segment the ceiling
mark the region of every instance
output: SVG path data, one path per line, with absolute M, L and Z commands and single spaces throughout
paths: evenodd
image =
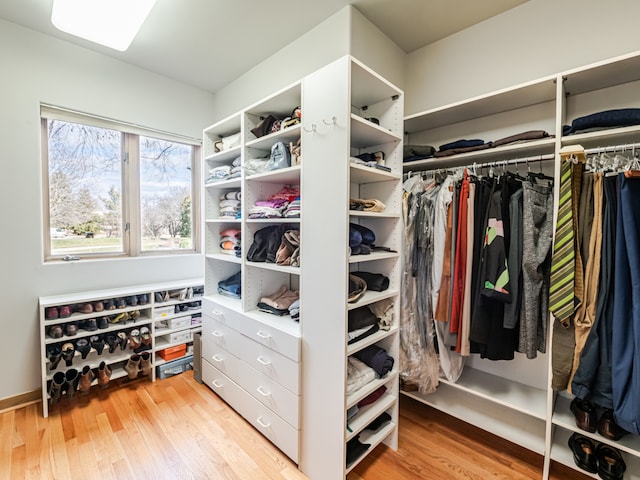
M 158 0 L 128 51 L 119 52 L 72 36 L 56 29 L 50 22 L 52 0 L 0 0 L 0 18 L 67 41 L 214 93 L 238 77 L 350 3 L 407 53 L 450 35 L 523 3 L 528 0 L 238 0 Z

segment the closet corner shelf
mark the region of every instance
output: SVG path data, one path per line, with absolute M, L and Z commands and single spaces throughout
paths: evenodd
M 590 433 L 579 429 L 575 423 L 575 418 L 573 414 L 570 410 L 570 404 L 571 400 L 564 395 L 557 395 L 552 420 L 553 424 L 566 430 L 573 432 L 578 432 L 583 435 L 587 436 L 598 442 L 606 443 L 630 454 L 636 456 L 640 456 L 640 436 L 630 434 L 626 435 L 618 441 L 613 441 L 605 438 L 596 433 Z
M 241 219 L 229 217 L 221 217 L 219 218 L 207 219 L 206 218 L 205 223 L 209 224 L 230 223 L 240 223 Z
M 246 142 L 246 147 L 264 150 L 270 150 L 273 144 L 279 141 L 283 142 L 287 147 L 289 142 L 296 143 L 301 134 L 301 128 L 302 124 L 298 124 L 261 137 L 256 139 L 250 140 Z
M 205 257 L 209 259 L 213 259 L 221 261 L 240 264 L 242 263 L 242 259 L 239 257 L 234 256 L 236 255 L 231 255 L 219 253 L 214 253 L 210 254 L 206 254 Z
M 261 269 L 281 272 L 296 275 L 301 275 L 301 267 L 296 267 L 280 265 L 274 263 L 262 262 L 253 262 L 247 261 L 246 264 L 247 266 Z
M 516 144 L 508 145 L 443 157 L 436 158 L 436 157 L 408 162 L 403 163 L 403 172 L 419 170 L 443 168 L 472 165 L 474 163 L 483 163 L 496 162 L 539 155 L 553 154 L 555 147 L 555 138 L 546 138 Z
M 214 182 L 205 184 L 206 189 L 225 188 L 240 188 L 241 184 L 241 178 L 233 178 L 233 179 L 218 181 L 220 182 Z
M 381 340 L 389 336 L 396 334 L 398 330 L 398 326 L 394 325 L 388 330 L 379 330 L 375 333 L 366 337 L 359 341 L 352 344 L 347 344 L 347 355 L 349 356 L 359 351 L 372 344 L 377 343 Z
M 240 132 L 240 128 L 241 122 L 239 114 L 235 113 L 209 126 L 204 129 L 204 135 L 209 138 L 213 137 L 219 139 Z
M 346 440 L 347 442 L 363 430 L 366 426 L 391 407 L 397 402 L 397 396 L 388 393 L 386 393 L 374 403 L 361 407 L 359 407 L 357 415 L 350 421 L 347 423 L 351 431 L 347 431 Z
M 561 140 L 563 146 L 579 144 L 586 148 L 591 148 L 606 147 L 614 143 L 618 143 L 622 144 L 629 143 L 637 143 L 640 139 L 640 125 L 639 125 L 595 131 L 567 136 L 563 136 Z
M 369 449 L 351 465 L 346 470 L 346 474 L 352 471 L 360 462 L 363 459 L 385 439 L 396 427 L 396 423 L 391 422 L 377 432 L 363 431 L 360 436 L 361 443 L 371 444 L 370 445 Z
M 546 390 L 539 389 L 473 368 L 466 366 L 457 382 L 452 382 L 441 378 L 440 382 L 449 385 L 454 389 L 458 389 L 506 407 L 537 418 L 544 421 L 546 419 L 547 397 Z
M 226 150 L 216 152 L 205 157 L 205 162 L 218 163 L 222 163 L 230 161 L 240 156 L 241 152 L 241 148 L 239 145 Z
M 347 304 L 347 309 L 352 310 L 362 306 L 368 305 L 379 301 L 388 298 L 397 296 L 398 290 L 394 288 L 392 290 L 391 288 L 381 292 L 366 291 L 364 295 L 356 302 Z
M 385 182 L 391 180 L 400 180 L 402 175 L 392 172 L 388 172 L 371 167 L 366 166 L 353 163 L 350 163 L 350 182 L 359 184 L 368 183 Z
M 258 181 L 268 183 L 293 184 L 298 185 L 300 182 L 300 178 L 301 166 L 299 165 L 289 167 L 244 177 L 247 182 Z
M 398 134 L 371 122 L 353 113 L 351 115 L 351 148 L 365 148 L 392 142 L 400 142 L 402 137 Z
M 393 258 L 399 258 L 399 252 L 386 252 L 373 252 L 369 254 L 365 255 L 349 255 L 349 264 L 357 263 L 361 263 L 379 260 Z

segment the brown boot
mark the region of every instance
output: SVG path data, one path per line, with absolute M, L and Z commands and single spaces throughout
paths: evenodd
M 151 371 L 151 356 L 149 352 L 144 352 L 140 354 L 141 361 L 140 362 L 140 368 L 143 376 L 147 376 L 150 375 Z
M 99 364 L 98 370 L 98 384 L 102 390 L 107 388 L 109 384 L 112 372 L 108 365 L 104 361 Z
M 82 395 L 86 395 L 89 393 L 92 381 L 96 377 L 93 371 L 88 365 L 83 367 L 78 386 L 78 392 Z
M 50 388 L 49 392 L 51 400 L 51 404 L 56 404 L 60 400 L 65 383 L 66 379 L 64 372 L 60 371 L 55 373 L 51 382 Z
M 139 355 L 135 354 L 129 358 L 124 369 L 127 372 L 130 379 L 136 379 L 140 370 L 140 365 L 141 359 Z

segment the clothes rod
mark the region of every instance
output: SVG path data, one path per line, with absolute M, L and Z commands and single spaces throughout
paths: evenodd
M 405 173 L 412 173 L 434 171 L 443 171 L 459 169 L 467 167 L 476 168 L 498 167 L 518 164 L 523 163 L 534 163 L 536 162 L 556 159 L 554 154 L 544 154 L 546 155 L 541 155 L 505 160 L 500 160 L 491 162 L 479 163 L 475 162 L 449 166 L 434 166 L 430 168 L 429 165 L 424 165 L 422 169 L 411 170 Z M 438 158 L 437 160 L 442 160 L 442 158 Z
M 588 149 L 585 149 L 585 154 L 589 155 L 594 154 L 608 152 L 624 151 L 629 150 L 633 150 L 640 147 L 640 143 L 635 143 L 631 144 L 627 144 L 612 146 L 600 147 L 596 147 Z

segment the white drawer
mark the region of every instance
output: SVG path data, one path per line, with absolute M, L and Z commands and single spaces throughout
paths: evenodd
M 220 346 L 210 343 L 203 345 L 203 358 L 239 385 L 264 405 L 268 407 L 295 428 L 299 428 L 299 397 L 268 377 L 253 369 Z
M 223 348 L 244 362 L 249 366 L 283 386 L 295 395 L 299 395 L 299 364 L 288 358 L 240 334 L 233 329 L 205 315 L 202 334 L 203 352 L 211 352 L 210 346 L 216 345 Z
M 209 316 L 216 320 L 229 326 L 241 332 L 241 324 L 247 319 L 242 313 L 221 305 L 213 301 L 208 298 L 204 297 L 202 301 L 202 312 L 204 316 Z
M 271 441 L 296 463 L 298 463 L 298 431 L 259 402 L 221 372 L 205 361 L 203 365 L 203 381 L 217 394 L 248 421 L 261 433 Z
M 300 355 L 300 338 L 285 331 L 281 330 L 258 319 L 247 316 L 245 321 L 241 322 L 241 331 L 249 338 L 282 354 L 298 363 Z M 284 322 L 289 320 L 282 319 Z

